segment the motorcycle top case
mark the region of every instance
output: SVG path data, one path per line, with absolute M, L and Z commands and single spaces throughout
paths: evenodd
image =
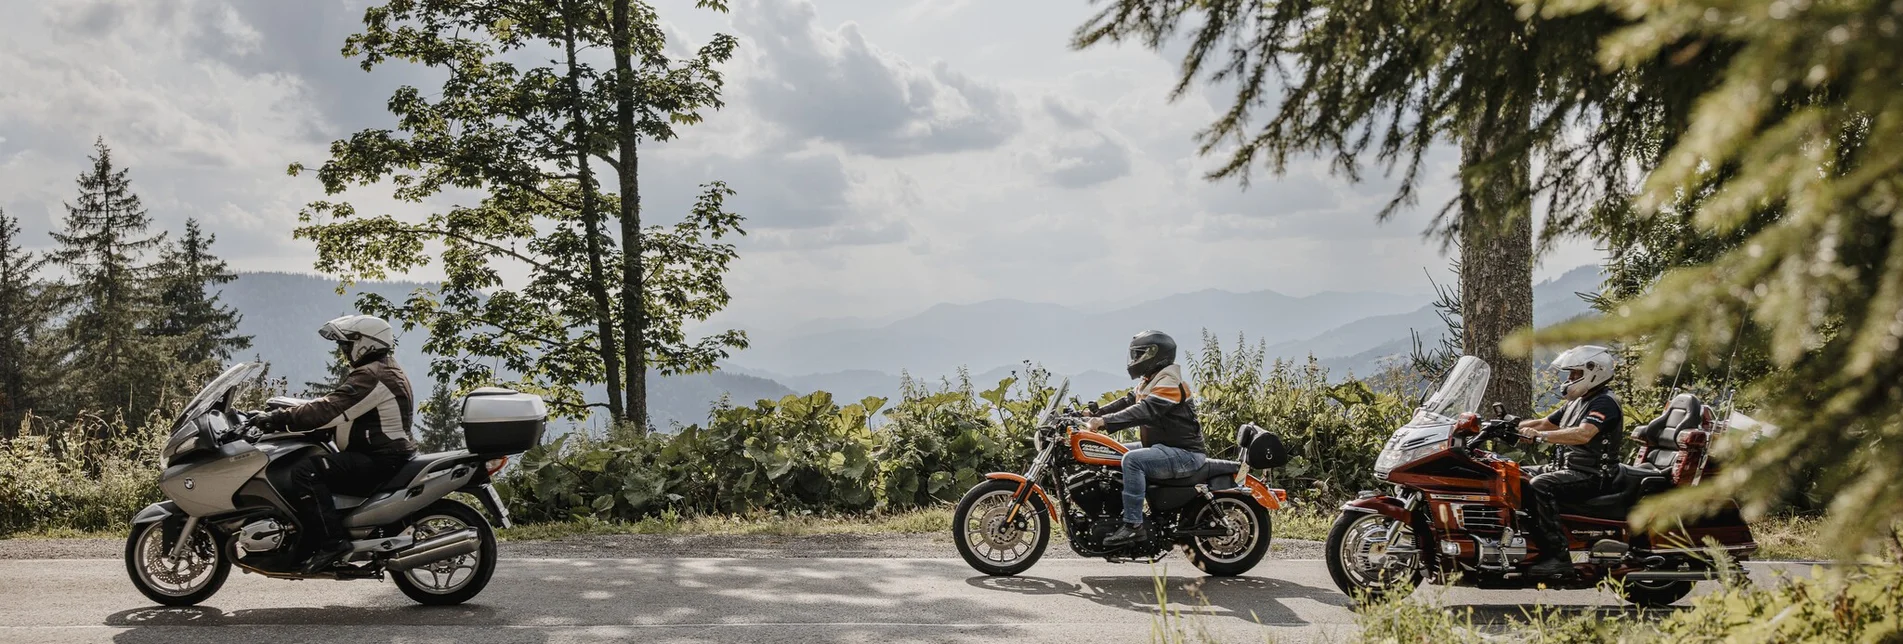
M 547 408 L 540 396 L 497 387 L 484 387 L 471 392 L 465 397 L 462 424 L 467 450 L 477 454 L 514 454 L 527 451 L 540 443 L 546 426 Z

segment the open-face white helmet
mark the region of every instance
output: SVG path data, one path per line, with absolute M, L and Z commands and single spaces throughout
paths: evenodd
M 329 320 L 319 330 L 319 336 L 338 343 L 353 364 L 374 352 L 391 350 L 394 346 L 394 331 L 390 324 L 379 318 L 366 315 L 349 315 Z
M 1566 379 L 1560 386 L 1560 392 L 1565 400 L 1578 399 L 1611 380 L 1616 359 L 1608 348 L 1594 345 L 1581 345 L 1561 353 L 1553 362 L 1551 368 L 1561 371 Z

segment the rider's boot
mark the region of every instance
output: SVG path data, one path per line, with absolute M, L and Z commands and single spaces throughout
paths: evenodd
M 1575 569 L 1569 557 L 1562 555 L 1541 555 L 1533 564 L 1528 571 L 1531 576 L 1542 577 L 1555 577 L 1562 576 L 1572 573 Z
M 1131 524 L 1125 523 L 1104 539 L 1104 546 L 1117 547 L 1149 540 L 1149 533 L 1145 524 Z

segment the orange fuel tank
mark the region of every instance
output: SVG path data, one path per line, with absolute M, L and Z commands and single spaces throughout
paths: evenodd
M 1127 450 L 1122 444 L 1104 434 L 1087 431 L 1079 431 L 1071 434 L 1070 441 L 1075 461 L 1086 464 L 1109 466 L 1120 466 L 1123 455 Z

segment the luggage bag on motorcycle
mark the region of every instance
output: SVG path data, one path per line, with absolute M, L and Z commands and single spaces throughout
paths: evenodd
M 546 425 L 547 410 L 544 402 L 539 396 L 498 387 L 485 387 L 473 391 L 465 398 L 461 425 L 464 433 L 466 449 L 475 454 L 497 455 L 522 453 L 540 444 Z

